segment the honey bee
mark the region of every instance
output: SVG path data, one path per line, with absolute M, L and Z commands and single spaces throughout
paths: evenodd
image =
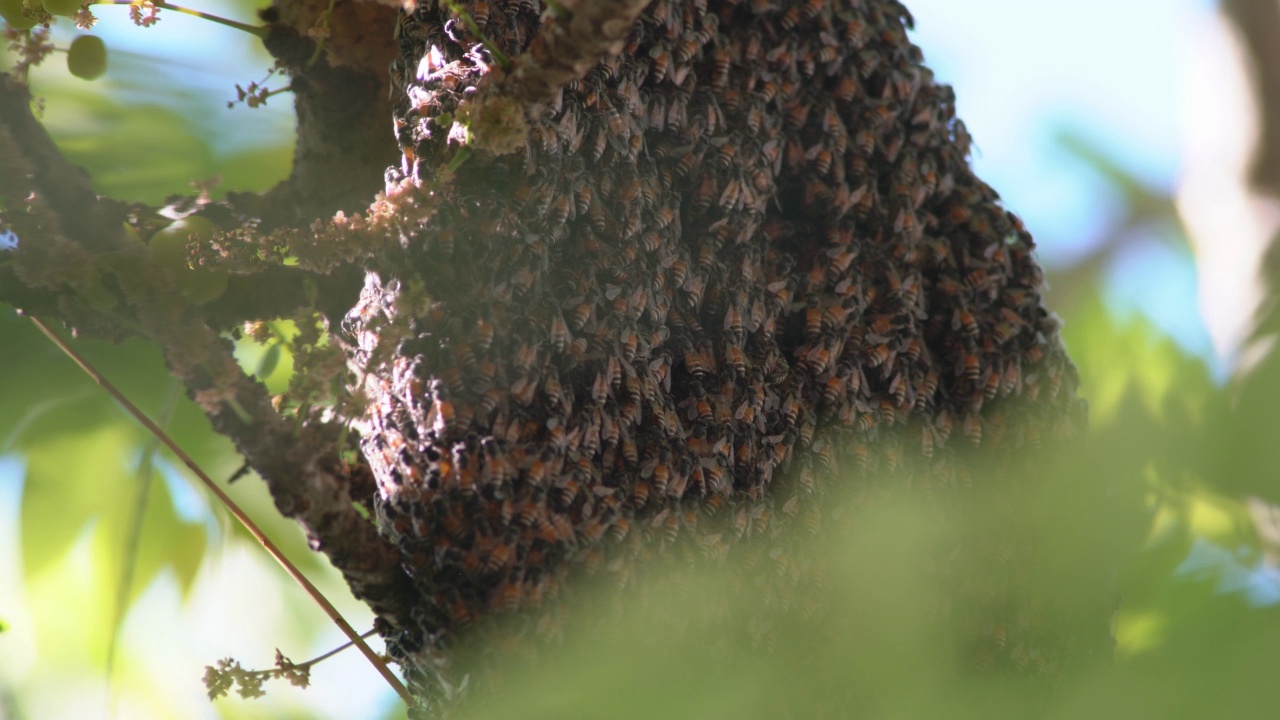
M 668 544 L 674 543 L 678 536 L 680 528 L 680 518 L 676 513 L 672 512 L 668 509 L 663 511 L 667 515 L 662 521 L 662 529 L 664 541 Z M 655 525 L 657 525 L 657 518 L 655 518 Z
M 514 552 L 512 547 L 508 544 L 500 542 L 494 546 L 485 559 L 481 569 L 484 574 L 489 575 L 495 574 L 507 567 L 514 557 Z
M 954 310 L 951 326 L 953 330 L 960 330 L 970 337 L 977 338 L 980 332 L 975 315 L 969 309 L 962 307 L 958 307 Z
M 734 179 L 730 179 L 725 183 L 725 187 L 719 199 L 719 207 L 726 209 L 741 209 L 744 185 L 740 180 Z
M 436 235 L 434 248 L 441 254 L 446 257 L 452 256 L 454 249 L 454 234 L 452 230 L 448 228 L 442 228 Z
M 612 447 L 618 445 L 618 435 L 621 431 L 620 425 L 618 425 L 617 416 L 606 409 L 600 417 L 600 445 L 607 447 Z
M 805 152 L 805 160 L 813 163 L 813 168 L 816 174 L 820 176 L 828 175 L 832 167 L 833 158 L 833 154 L 830 149 L 819 143 L 815 145 Z
M 457 366 L 448 366 L 440 369 L 439 373 L 441 379 L 452 396 L 461 397 L 467 393 L 468 389 L 465 380 L 461 371 Z
M 572 339 L 568 326 L 563 317 L 559 313 L 555 313 L 551 320 L 551 326 L 549 335 L 552 348 L 558 353 L 563 353 L 568 346 Z
M 597 373 L 596 378 L 592 385 L 592 389 L 591 393 L 592 399 L 597 405 L 603 405 L 609 396 L 609 384 L 602 373 Z
M 637 483 L 632 490 L 627 502 L 627 507 L 635 511 L 641 511 L 648 504 L 651 485 L 647 482 L 642 481 Z
M 629 532 L 631 525 L 631 518 L 626 515 L 620 515 L 615 517 L 607 532 L 609 538 L 613 541 L 619 543 L 625 539 Z
M 723 328 L 736 337 L 741 337 L 744 331 L 743 315 L 740 308 L 737 304 L 730 304 L 726 310 Z
M 800 403 L 799 399 L 794 395 L 789 395 L 783 402 L 781 408 L 782 415 L 785 420 L 788 427 L 795 427 L 799 413 Z
M 925 373 L 919 390 L 917 394 L 918 399 L 922 399 L 926 401 L 931 401 L 933 397 L 937 394 L 940 378 L 938 374 L 935 370 L 931 369 Z
M 989 367 L 985 372 L 983 380 L 983 394 L 985 400 L 991 400 L 998 395 L 1001 385 L 1002 373 L 997 370 Z
M 921 453 L 924 457 L 929 458 L 933 457 L 937 443 L 937 439 L 936 434 L 933 428 L 926 424 L 921 426 Z
M 570 320 L 575 330 L 580 330 L 586 325 L 590 318 L 592 310 L 592 304 L 585 302 L 580 302 L 575 305 L 570 315 Z M 555 321 L 553 318 L 553 328 Z
M 490 387 L 481 397 L 477 407 L 481 418 L 489 416 L 499 405 L 503 397 L 502 391 L 498 388 L 494 387 Z
M 690 385 L 694 398 L 694 402 L 692 406 L 693 411 L 692 415 L 705 422 L 710 422 L 714 419 L 712 405 L 705 390 L 699 382 L 695 380 Z
M 587 521 L 580 534 L 582 539 L 588 544 L 594 544 L 604 537 L 607 529 L 606 523 L 600 517 L 593 517 Z
M 619 406 L 618 417 L 626 426 L 633 426 L 637 423 L 640 413 L 640 406 L 638 401 L 635 397 L 630 397 Z M 628 459 L 634 454 L 634 442 L 632 442 L 629 450 L 624 446 Z
M 655 492 L 659 495 L 666 495 L 671 477 L 670 467 L 667 464 L 668 457 L 663 457 L 654 459 L 654 463 L 650 471 L 650 477 Z
M 914 212 L 908 204 L 904 202 L 899 204 L 893 227 L 895 233 L 911 236 L 916 235 L 919 228 L 918 220 Z
M 1020 358 L 1016 357 L 1006 359 L 1001 379 L 1001 394 L 1006 395 L 1019 393 L 1021 390 L 1021 363 Z
M 894 376 L 890 383 L 889 390 L 898 408 L 908 409 L 915 404 L 913 400 L 908 398 L 913 388 L 906 374 L 900 372 Z
M 550 209 L 549 222 L 550 226 L 563 226 L 572 216 L 575 208 L 573 197 L 567 194 L 558 196 L 554 201 Z
M 730 66 L 732 58 L 728 48 L 723 48 L 715 51 L 713 56 L 714 60 L 714 67 L 711 84 L 712 88 L 719 90 L 723 90 L 727 85 L 729 80 Z
M 649 80 L 655 85 L 660 84 L 667 76 L 668 70 L 671 60 L 671 55 L 670 51 L 667 47 L 660 45 L 655 45 L 650 49 L 649 54 L 651 60 L 649 68 L 650 72 Z
M 1049 381 L 1048 386 L 1048 397 L 1052 400 L 1057 398 L 1061 390 L 1064 377 L 1065 374 L 1061 365 L 1057 364 L 1052 364 L 1047 368 L 1046 372 Z
M 631 437 L 629 433 L 623 433 L 622 438 L 621 447 L 623 456 L 629 468 L 636 468 L 639 464 L 639 456 L 635 440 Z M 630 424 L 634 424 L 633 420 Z
M 961 354 L 957 364 L 957 373 L 962 377 L 971 383 L 977 383 L 981 374 L 982 365 L 980 356 L 969 352 L 965 352 Z
M 450 618 L 456 628 L 464 629 L 470 627 L 474 622 L 476 618 L 475 614 L 467 603 L 459 599 L 448 603 Z
M 488 351 L 492 343 L 494 335 L 494 328 L 493 324 L 483 319 L 478 319 L 473 337 L 476 348 L 479 352 L 484 353 Z
M 790 106 L 787 111 L 785 122 L 787 129 L 794 131 L 798 131 L 807 124 L 808 117 L 812 107 L 809 103 L 802 101 L 798 101 Z
M 674 59 L 677 64 L 687 66 L 692 59 L 699 53 L 701 49 L 699 41 L 696 37 L 688 37 L 675 47 L 674 52 Z M 676 81 L 677 86 L 684 83 Z
M 863 442 L 857 442 L 853 444 L 851 454 L 855 463 L 860 470 L 864 471 L 868 468 L 870 457 L 869 447 Z
M 813 374 L 820 375 L 831 365 L 833 358 L 838 357 L 838 351 L 835 351 L 835 340 L 829 338 L 813 348 L 803 357 L 804 362 Z
M 879 344 L 867 347 L 864 353 L 865 358 L 865 362 L 868 367 L 879 367 L 890 368 L 893 366 L 894 352 L 886 343 Z
M 733 343 L 729 343 L 725 345 L 724 364 L 739 374 L 745 373 L 747 364 L 746 355 L 741 346 Z
M 840 77 L 833 91 L 833 95 L 840 101 L 847 104 L 852 102 L 860 93 L 862 89 L 855 75 L 845 75 Z
M 980 443 L 982 438 L 983 424 L 981 418 L 975 413 L 970 413 L 966 415 L 963 424 L 963 429 L 965 436 L 969 438 L 970 442 L 976 446 Z
M 688 306 L 695 311 L 700 310 L 706 287 L 706 276 L 700 273 L 694 273 L 689 275 L 686 281 L 681 287 L 687 294 L 686 301 Z

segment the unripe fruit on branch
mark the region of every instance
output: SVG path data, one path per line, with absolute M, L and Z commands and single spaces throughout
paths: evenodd
M 42 0 L 42 4 L 45 10 L 52 15 L 70 17 L 75 15 L 84 6 L 84 0 Z
M 6 22 L 9 28 L 20 31 L 27 30 L 33 27 L 37 21 L 35 15 L 23 15 L 23 0 L 0 0 L 0 15 Z
M 73 40 L 68 50 L 67 59 L 68 68 L 71 74 L 82 79 L 89 80 L 96 79 L 105 73 L 107 66 L 107 52 L 105 44 L 101 38 L 91 35 L 81 35 Z
M 219 297 L 226 291 L 228 275 L 225 270 L 189 266 L 187 247 L 190 242 L 207 243 L 218 228 L 212 222 L 201 217 L 189 217 L 175 222 L 155 233 L 150 240 L 152 255 L 157 264 L 172 274 L 184 295 L 191 302 L 200 306 Z

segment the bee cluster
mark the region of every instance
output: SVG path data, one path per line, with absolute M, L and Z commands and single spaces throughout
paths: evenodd
M 820 532 L 822 478 L 839 468 L 851 479 L 901 469 L 930 491 L 971 482 L 962 462 L 963 446 L 1020 447 L 1071 432 L 1078 420 L 1075 374 L 1038 292 L 1042 278 L 1026 228 L 968 168 L 969 136 L 955 114 L 951 88 L 937 84 L 905 34 L 913 19 L 897 0 L 654 0 L 640 18 L 624 51 L 568 86 L 516 155 L 473 159 L 456 171 L 429 226 L 404 228 L 405 253 L 379 261 L 346 328 L 367 348 L 377 345 L 380 319 L 396 318 L 412 327 L 371 394 L 364 451 L 378 479 L 379 523 L 398 544 L 423 596 L 421 627 L 402 629 L 390 642 L 391 654 L 426 667 L 433 647 L 479 619 L 522 609 L 537 633 L 556 633 L 555 598 L 572 568 L 614 576 L 623 586 L 640 559 L 672 548 L 722 559 L 740 537 L 777 538 L 787 524 Z M 495 61 L 449 10 L 424 2 L 399 23 L 396 129 L 408 174 L 447 164 L 456 147 L 455 111 Z M 539 26 L 539 0 L 460 0 L 489 45 L 516 56 Z M 428 311 L 408 317 L 399 297 L 411 279 L 420 280 L 433 299 Z M 781 544 L 765 560 L 784 579 L 797 572 Z

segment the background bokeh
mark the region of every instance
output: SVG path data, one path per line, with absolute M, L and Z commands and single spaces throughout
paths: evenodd
M 1210 0 L 1081 0 L 1067 5 L 1006 0 L 911 0 L 916 40 L 940 80 L 956 86 L 959 113 L 974 138 L 976 168 L 1035 234 L 1051 286 L 1048 302 L 1061 317 L 1091 405 L 1094 453 L 1057 470 L 1115 484 L 1117 497 L 1141 497 L 1137 515 L 1082 507 L 1045 531 L 1098 524 L 1101 536 L 1131 538 L 1115 566 L 1118 674 L 1080 684 L 1056 705 L 1061 715 L 1198 717 L 1265 706 L 1249 670 L 1272 662 L 1280 575 L 1271 563 L 1265 521 L 1279 498 L 1267 428 L 1279 427 L 1269 364 L 1242 380 L 1239 359 L 1264 290 L 1256 280 L 1258 257 L 1276 227 L 1254 216 L 1243 174 L 1257 122 L 1232 34 Z M 11 308 L 0 308 L 0 623 L 0 718 L 314 718 L 403 717 L 395 698 L 359 655 L 348 652 L 315 667 L 311 689 L 271 686 L 260 700 L 206 700 L 200 680 L 204 666 L 230 655 L 249 667 L 269 668 L 277 647 L 297 662 L 341 644 L 341 636 L 255 544 L 104 395 Z M 264 108 L 226 107 L 239 85 L 263 79 L 271 62 L 252 37 L 170 11 L 154 29 L 134 28 L 124 7 L 101 7 L 96 29 L 112 50 L 108 73 L 93 84 L 70 78 L 56 56 L 31 75 L 49 130 L 68 154 L 89 169 L 102 193 L 154 203 L 212 180 L 217 191 L 266 189 L 288 172 L 292 121 L 289 95 L 273 96 Z M 156 352 L 139 343 L 114 346 L 80 343 L 99 367 L 170 431 L 216 477 L 231 476 L 236 457 L 185 398 L 177 400 Z M 572 705 L 663 661 L 641 656 L 625 675 L 580 637 L 559 676 L 530 675 L 502 708 L 477 708 L 478 717 L 509 716 L 514 706 L 540 717 L 591 716 Z M 304 544 L 295 527 L 275 517 L 260 482 L 246 477 L 231 491 L 313 577 L 358 629 L 371 618 Z M 881 697 L 911 689 L 955 709 L 965 690 L 918 675 L 886 678 Z M 907 510 L 879 528 L 881 542 L 929 542 L 918 517 Z M 263 349 L 245 345 L 243 363 L 278 384 L 288 377 L 288 355 L 264 368 Z M 193 2 L 194 7 L 252 23 L 254 2 Z M 147 488 L 136 562 L 127 553 L 142 486 Z M 820 648 L 834 664 L 859 662 L 844 649 Z M 747 668 L 758 693 L 769 665 Z M 906 582 L 897 591 L 918 596 L 936 589 Z M 702 702 L 729 710 L 723 695 L 703 692 Z M 559 701 L 546 687 L 575 678 Z M 1202 667 L 1164 664 L 1189 653 Z M 64 26 L 54 36 L 63 46 L 74 33 Z M 893 717 L 885 705 L 862 715 Z M 782 647 L 779 658 L 814 648 Z M 133 567 L 122 605 L 118 587 Z M 656 714 L 637 700 L 637 717 Z M 1193 688 L 1207 705 L 1187 703 Z M 1106 522 L 1126 524 L 1109 536 Z M 108 668 L 114 626 L 120 626 Z

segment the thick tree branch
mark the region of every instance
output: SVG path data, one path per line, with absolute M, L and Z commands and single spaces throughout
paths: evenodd
M 29 184 L 41 190 L 44 202 L 58 217 L 66 234 L 75 238 L 87 250 L 101 249 L 111 235 L 117 231 L 125 216 L 125 204 L 99 198 L 93 190 L 90 177 L 83 169 L 67 160 L 48 133 L 31 112 L 31 97 L 29 89 L 15 78 L 0 72 L 0 126 L 7 129 L 20 148 L 31 169 Z M 4 202 L 17 202 L 16 197 Z M 12 162 L 14 158 L 6 158 L 6 162 Z
M 265 387 L 243 373 L 233 357 L 231 343 L 203 317 L 206 309 L 184 302 L 172 279 L 157 271 L 145 246 L 125 238 L 120 226 L 127 216 L 126 205 L 95 195 L 84 172 L 66 159 L 31 114 L 27 89 L 7 76 L 0 76 L 0 137 L 5 175 L 0 180 L 4 217 L 19 238 L 19 247 L 9 254 L 0 278 L 0 299 L 114 339 L 137 333 L 159 343 L 172 373 L 183 381 L 189 394 L 203 407 L 217 431 L 229 437 L 251 466 L 264 478 L 281 513 L 300 522 L 313 548 L 326 554 L 347 580 L 354 594 L 392 625 L 407 622 L 412 603 L 408 580 L 400 567 L 398 551 L 353 507 L 349 490 L 350 472 L 338 455 L 339 428 L 329 424 L 297 423 L 275 411 Z M 113 309 L 96 310 L 90 285 L 116 285 L 108 292 Z M 225 305 L 230 310 L 241 298 L 232 298 Z M 288 307 L 288 297 L 278 303 Z
M 276 412 L 264 387 L 239 371 L 226 340 L 209 338 L 216 346 L 207 364 L 220 368 L 206 381 L 203 368 L 185 367 L 184 381 L 208 413 L 216 431 L 230 438 L 252 467 L 265 479 L 280 514 L 297 520 L 306 532 L 311 548 L 327 555 L 344 576 L 356 597 L 366 601 L 375 613 L 392 623 L 407 621 L 410 609 L 410 588 L 396 549 L 378 534 L 376 527 L 353 509 L 350 491 L 351 469 L 341 461 L 336 451 L 339 429 L 331 425 L 304 425 L 299 429 Z M 214 378 L 223 378 L 224 383 L 208 382 Z
M 511 70 L 499 80 L 494 90 L 532 109 L 542 107 L 549 103 L 566 84 L 584 78 L 604 57 L 619 55 L 636 20 L 651 0 L 569 0 L 548 14 L 527 50 L 513 60 Z
M 1270 1 L 1246 0 L 1223 0 L 1222 6 L 1226 15 L 1240 33 L 1251 61 L 1260 116 L 1259 121 L 1260 135 L 1251 170 L 1251 179 L 1254 187 L 1273 196 L 1280 196 L 1280 4 Z

